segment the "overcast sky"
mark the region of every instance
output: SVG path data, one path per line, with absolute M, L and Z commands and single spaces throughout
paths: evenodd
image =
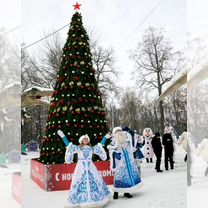
M 173 47 L 177 50 L 185 47 L 187 38 L 187 29 L 196 30 L 200 33 L 200 29 L 197 28 L 199 23 L 202 29 L 207 25 L 205 18 L 207 14 L 205 5 L 199 4 L 207 2 L 204 0 L 188 0 L 188 6 L 185 0 L 162 0 L 159 6 L 137 30 L 136 29 L 141 22 L 161 0 L 77 0 L 77 1 L 82 4 L 81 9 L 84 25 L 87 28 L 93 29 L 100 38 L 100 44 L 105 47 L 113 47 L 116 55 L 118 70 L 124 74 L 119 82 L 123 86 L 128 86 L 132 84 L 130 81 L 130 73 L 134 68 L 134 64 L 129 59 L 127 51 L 135 48 L 137 43 L 141 40 L 144 30 L 149 26 L 162 27 L 167 31 L 166 35 L 172 42 Z M 21 29 L 22 40 L 27 45 L 43 37 L 45 33 L 58 29 L 71 21 L 71 18 L 74 12 L 72 5 L 76 3 L 76 0 L 26 0 L 22 0 L 22 7 L 21 11 L 22 17 L 22 31 Z M 0 7 L 0 15 L 7 18 L 0 18 L 0 29 L 2 25 L 8 30 L 20 24 L 20 0 L 0 0 L 5 7 Z M 29 48 L 30 52 L 36 51 L 44 43 L 42 42 Z M 68 27 L 60 32 L 66 40 Z M 189 21 L 187 25 L 187 16 Z M 135 32 L 131 35 L 134 30 Z

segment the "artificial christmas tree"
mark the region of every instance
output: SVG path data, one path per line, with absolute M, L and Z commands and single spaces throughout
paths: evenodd
M 57 75 L 57 80 L 51 100 L 48 117 L 45 133 L 42 140 L 42 146 L 39 161 L 45 164 L 59 164 L 64 163 L 65 145 L 61 139 L 57 134 L 57 130 L 61 129 L 72 143 L 79 145 L 78 140 L 81 135 L 88 134 L 91 140 L 91 144 L 94 145 L 101 141 L 102 137 L 107 133 L 108 129 L 106 124 L 105 113 L 102 104 L 101 94 L 98 89 L 98 84 L 95 78 L 95 71 L 92 65 L 92 58 L 89 43 L 89 39 L 86 31 L 83 26 L 81 13 L 75 12 L 72 18 L 67 40 L 63 49 L 62 61 L 60 69 Z

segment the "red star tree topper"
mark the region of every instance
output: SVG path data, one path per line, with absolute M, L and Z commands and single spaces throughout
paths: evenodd
M 74 10 L 80 10 L 81 3 L 80 5 L 77 1 L 75 5 L 72 6 L 74 6 Z

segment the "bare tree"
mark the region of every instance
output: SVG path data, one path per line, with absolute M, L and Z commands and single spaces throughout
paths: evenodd
M 11 84 L 15 82 L 19 82 L 20 80 L 20 52 L 18 48 L 18 47 L 13 44 L 11 44 L 9 40 L 6 37 L 2 36 L 1 35 L 1 30 L 0 32 L 0 89 L 5 87 L 6 85 Z
M 175 53 L 174 53 L 169 40 L 163 35 L 164 33 L 162 29 L 157 29 L 150 26 L 145 32 L 142 42 L 138 44 L 137 49 L 132 52 L 131 57 L 136 64 L 137 69 L 136 71 L 138 75 L 138 81 L 142 87 L 149 91 L 149 90 L 156 89 L 159 97 L 161 95 L 163 86 L 169 81 L 170 81 L 173 75 L 173 68 L 175 68 L 178 63 L 174 60 Z M 164 116 L 163 101 L 161 101 L 159 105 L 160 117 L 160 131 L 164 131 Z
M 22 91 L 29 88 L 33 86 L 46 87 L 50 87 L 50 83 L 45 73 L 41 71 L 41 69 L 38 64 L 35 58 L 30 57 L 30 56 L 27 52 L 27 51 L 22 50 L 21 53 L 21 75 Z
M 117 94 L 117 86 L 114 80 L 112 79 L 118 76 L 118 73 L 115 68 L 115 62 L 114 53 L 113 49 L 105 49 L 99 46 L 94 46 L 96 47 L 92 49 L 93 61 L 94 67 L 96 72 L 96 76 L 100 90 L 105 94 L 107 94 L 110 92 L 116 92 Z

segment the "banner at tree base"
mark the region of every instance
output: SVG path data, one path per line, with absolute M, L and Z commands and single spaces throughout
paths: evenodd
M 21 206 L 22 204 L 22 192 L 21 177 L 21 172 L 16 172 L 12 174 L 12 196 Z
M 36 159 L 32 159 L 31 162 L 31 179 L 40 187 L 46 191 L 70 190 L 70 187 L 74 170 L 76 166 L 76 163 L 68 164 L 64 164 L 46 165 L 42 163 L 41 163 Z M 102 175 L 104 179 L 104 180 L 108 185 L 113 184 L 113 173 L 110 169 L 110 162 L 108 161 L 99 161 L 94 163 L 98 170 Z

